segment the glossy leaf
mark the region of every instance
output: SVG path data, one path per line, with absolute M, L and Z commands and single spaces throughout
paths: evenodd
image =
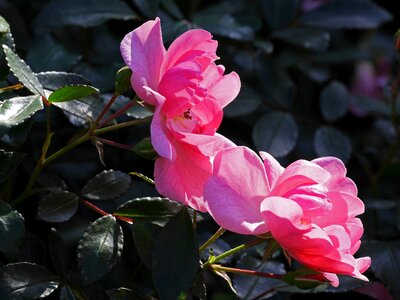
M 118 262 L 122 252 L 124 239 L 122 230 L 114 217 L 110 215 L 102 217 L 91 223 L 80 240 L 78 245 L 77 252 L 78 262 L 81 273 L 86 283 L 91 283 L 96 281 L 106 275 L 116 264 Z
M 332 81 L 330 84 L 325 87 L 321 93 L 320 98 L 320 107 L 322 114 L 327 121 L 333 122 L 345 115 L 348 109 L 349 101 L 351 96 L 345 85 L 340 82 L 336 81 Z
M 0 103 L 0 135 L 5 133 L 13 126 L 20 124 L 33 115 L 37 111 L 43 109 L 43 104 L 40 96 L 38 95 L 30 96 L 18 97 L 6 100 Z
M 131 87 L 131 81 L 130 81 L 132 73 L 131 69 L 129 67 L 125 66 L 118 71 L 116 75 L 115 88 L 115 92 L 119 94 L 120 94 L 124 93 L 127 89 Z
M 22 162 L 25 156 L 25 154 L 24 153 L 16 152 L 9 152 L 5 151 L 2 149 L 0 149 L 0 183 L 2 182 L 12 175 L 17 166 Z
M 338 130 L 330 127 L 321 127 L 316 131 L 314 139 L 314 144 L 315 150 L 318 156 L 334 156 L 339 158 L 345 162 L 349 159 L 352 150 L 351 143 L 348 137 Z
M 7 254 L 15 251 L 16 247 L 25 234 L 25 230 L 24 219 L 21 214 L 11 208 L 6 202 L 0 201 L 0 251 Z
M 149 297 L 145 297 L 128 288 L 121 287 L 115 289 L 107 290 L 106 293 L 108 297 L 109 300 L 150 300 L 150 298 Z
M 176 299 L 180 293 L 188 290 L 192 284 L 199 267 L 199 258 L 197 241 L 190 216 L 186 208 L 184 208 L 174 216 L 161 231 L 156 242 L 153 253 L 152 270 L 152 276 L 154 285 L 161 300 L 168 299 Z
M 79 74 L 63 72 L 48 71 L 46 72 L 41 72 L 36 74 L 37 77 L 42 85 L 45 89 L 53 91 L 58 89 L 64 86 L 71 85 L 90 85 L 90 82 L 86 78 Z
M 3 300 L 9 300 L 24 299 L 29 300 L 39 298 L 43 298 L 49 295 L 56 290 L 59 284 L 56 277 L 44 267 L 33 263 L 23 262 L 14 263 L 3 266 L 0 270 L 0 298 Z
M 151 269 L 152 257 L 154 247 L 159 233 L 161 229 L 158 225 L 154 224 L 149 221 L 141 220 L 135 220 L 132 229 L 134 243 L 137 250 L 142 261 L 147 268 Z
M 85 27 L 90 27 L 99 25 L 111 19 L 124 20 L 134 19 L 136 16 L 132 10 L 126 4 L 121 1 L 115 0 L 87 0 L 83 2 L 79 0 L 71 0 L 67 2 L 63 0 L 53 0 L 42 10 L 36 21 L 36 25 L 55 27 L 67 25 L 75 25 Z
M 159 6 L 160 0 L 131 0 L 136 6 L 140 11 L 142 14 L 149 18 L 155 18 L 157 15 L 158 8 Z
M 22 146 L 25 142 L 27 139 L 32 127 L 33 122 L 33 118 L 30 118 L 19 124 L 10 128 L 4 136 L 2 136 L 1 140 L 9 145 L 14 146 L 12 147 L 18 148 Z
M 51 228 L 51 230 L 49 236 L 49 252 L 53 265 L 54 268 L 58 275 L 62 277 L 63 278 L 65 277 L 68 271 L 68 259 L 64 243 L 62 239 L 55 228 Z
M 6 33 L 10 31 L 10 27 L 7 21 L 1 16 L 0 17 L 0 32 L 1 34 Z
M 137 144 L 136 144 L 134 148 L 134 152 L 138 155 L 146 159 L 153 160 L 157 158 L 158 156 L 157 152 L 154 149 L 151 143 L 151 142 L 150 138 L 146 137 Z
M 334 0 L 304 15 L 300 18 L 300 22 L 306 25 L 334 29 L 373 29 L 388 21 L 392 18 L 391 14 L 371 1 L 367 0 Z
M 35 44 L 29 50 L 26 57 L 26 61 L 35 72 L 44 71 L 62 71 L 71 69 L 80 59 L 81 55 L 78 54 L 71 51 L 66 48 L 61 44 L 56 41 L 49 35 L 45 35 L 40 38 L 36 40 Z
M 97 175 L 87 182 L 81 191 L 81 193 L 83 196 L 92 200 L 106 200 L 116 198 L 124 194 L 128 189 L 130 185 L 131 179 L 129 175 L 120 171 L 109 170 L 105 170 Z
M 329 46 L 330 40 L 330 36 L 328 32 L 316 29 L 304 28 L 288 28 L 283 30 L 275 32 L 273 36 L 286 42 L 296 46 L 302 47 L 307 49 L 321 52 L 326 50 Z
M 64 222 L 70 219 L 74 215 L 77 210 L 79 203 L 79 199 L 76 194 L 65 191 L 58 192 L 54 192 L 49 194 L 40 201 L 38 209 L 37 219 L 42 220 L 48 222 L 58 223 L 59 222 Z
M 282 28 L 289 24 L 297 14 L 299 4 L 299 0 L 260 0 L 259 2 L 261 7 L 261 11 L 266 21 L 272 29 L 277 29 Z
M 168 200 L 167 198 L 152 197 L 146 197 L 144 198 L 139 198 L 131 200 L 127 202 L 118 208 L 114 213 L 116 215 L 130 217 L 134 219 L 141 218 L 151 218 L 149 219 L 157 218 L 170 217 L 175 215 L 182 207 L 182 205 L 176 202 Z
M 255 111 L 259 107 L 261 100 L 257 92 L 248 86 L 243 84 L 241 88 L 240 92 L 237 98 L 228 105 L 224 110 L 224 116 L 231 118 L 249 114 Z
M 279 112 L 266 113 L 260 120 L 258 120 L 253 129 L 253 140 L 255 145 L 259 151 L 265 151 L 276 157 L 281 157 L 286 155 L 291 152 L 297 143 L 298 135 L 298 129 L 296 123 L 290 114 Z
M 29 89 L 32 93 L 37 94 L 44 96 L 45 94 L 43 88 L 38 79 L 27 64 L 11 49 L 7 45 L 3 45 L 3 49 L 6 56 L 7 62 L 11 70 L 14 74 L 27 89 Z
M 48 98 L 49 102 L 63 102 L 80 99 L 86 97 L 90 95 L 99 93 L 98 89 L 94 87 L 86 85 L 70 85 L 59 88 L 52 93 L 50 95 Z

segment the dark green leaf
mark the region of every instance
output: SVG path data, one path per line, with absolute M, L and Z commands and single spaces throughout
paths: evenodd
M 62 239 L 55 228 L 52 228 L 49 237 L 49 243 L 48 241 L 49 248 L 49 252 L 53 265 L 54 268 L 58 275 L 64 278 L 67 273 L 68 268 L 66 267 L 68 266 L 67 255 L 64 243 Z
M 17 125 L 21 123 L 33 115 L 37 111 L 43 108 L 43 104 L 40 95 L 34 95 L 32 96 L 18 97 L 9 99 L 4 101 L 0 103 L 0 135 L 4 134 L 12 127 Z
M 340 82 L 336 81 L 332 81 L 330 84 L 325 87 L 321 93 L 320 98 L 320 107 L 322 114 L 327 121 L 331 122 L 335 121 L 345 115 L 348 109 L 349 101 L 351 97 L 345 85 Z
M 298 11 L 299 1 L 297 0 L 260 0 L 259 2 L 261 6 L 261 11 L 265 20 L 269 25 L 273 29 L 277 29 L 282 28 L 286 26 L 293 20 L 296 15 Z
M 319 273 L 317 271 L 303 267 L 293 271 L 291 271 L 285 274 L 282 278 L 283 282 L 284 281 L 295 288 L 302 290 L 321 289 L 325 289 L 327 284 L 323 284 L 323 282 L 316 280 L 311 279 L 306 277 Z
M 154 149 L 151 143 L 151 142 L 150 138 L 147 137 L 145 138 L 137 144 L 136 144 L 134 148 L 134 152 L 138 155 L 146 159 L 153 160 L 158 156 L 157 152 Z
M 40 201 L 38 209 L 37 219 L 42 220 L 48 222 L 58 223 L 59 222 L 64 222 L 70 219 L 75 213 L 77 209 L 79 204 L 79 200 L 76 194 L 65 191 L 61 191 L 55 192 L 49 194 Z
M 99 90 L 94 87 L 86 85 L 69 85 L 60 88 L 54 91 L 48 98 L 49 102 L 62 102 L 80 99 L 88 96 L 94 94 L 99 93 Z
M 172 218 L 162 230 L 158 237 L 153 253 L 152 270 L 152 276 L 154 285 L 161 300 L 168 299 L 176 299 L 180 293 L 188 290 L 192 284 L 199 267 L 199 257 L 197 241 L 190 215 L 185 207 Z
M 128 288 L 127 288 L 122 287 L 114 289 L 108 290 L 106 292 L 109 300 L 143 300 L 150 299 L 149 297 L 145 297 Z
M 79 74 L 73 73 L 61 72 L 57 72 L 52 71 L 48 72 L 44 72 L 38 73 L 36 75 L 43 87 L 46 89 L 54 91 L 64 86 L 71 85 L 90 85 L 90 82 L 86 78 Z
M 238 294 L 241 299 L 253 299 L 264 292 L 271 291 L 276 287 L 282 285 L 281 280 L 260 277 L 235 274 L 233 280 L 233 285 Z M 272 273 L 277 274 L 285 274 L 285 269 L 283 264 L 275 261 L 268 261 L 263 263 L 259 260 L 245 253 L 241 257 L 238 261 L 236 266 L 237 268 L 253 270 L 260 272 Z
M 8 177 L 12 175 L 17 166 L 22 162 L 25 156 L 25 154 L 24 153 L 14 152 L 7 152 L 2 149 L 0 149 L 0 183 L 7 179 Z
M 3 266 L 0 270 L 0 298 L 3 300 L 30 300 L 38 298 L 43 298 L 51 294 L 58 286 L 57 278 L 45 268 L 36 264 L 25 262 L 21 262 L 19 263 L 14 263 Z
M 372 97 L 364 96 L 352 95 L 349 100 L 350 100 L 350 105 L 354 111 L 359 112 L 357 113 L 361 116 L 370 115 L 370 114 L 374 115 L 379 114 L 387 116 L 390 115 L 391 111 L 390 106 L 386 103 L 378 99 Z
M 156 225 L 148 221 L 139 220 L 135 220 L 132 229 L 134 243 L 137 250 L 142 261 L 147 268 L 151 269 L 152 256 L 154 247 L 159 233 L 161 229 L 158 225 Z
M 118 208 L 114 213 L 116 215 L 131 217 L 135 219 L 140 218 L 155 218 L 170 217 L 175 215 L 182 207 L 182 205 L 176 202 L 168 200 L 167 198 L 152 197 L 146 197 L 144 198 L 139 198 L 131 200 L 127 202 Z
M 10 31 L 10 27 L 7 21 L 1 16 L 0 17 L 0 34 L 6 33 Z
M 266 100 L 280 107 L 289 107 L 294 99 L 296 87 L 287 72 L 283 64 L 282 64 L 277 61 L 270 58 L 263 58 L 259 63 L 258 76 L 264 91 L 265 96 Z
M 117 100 L 113 105 L 111 109 L 115 112 L 121 109 L 131 101 L 135 101 L 136 103 L 125 112 L 128 117 L 131 117 L 136 119 L 140 119 L 148 117 L 152 115 L 152 112 L 150 111 L 140 104 L 140 99 L 138 102 L 137 100 L 138 98 L 136 97 L 132 99 L 123 95 L 120 95 Z M 106 100 L 110 99 L 111 95 L 103 94 L 102 95 Z
M 86 283 L 91 283 L 96 281 L 108 273 L 117 263 L 121 255 L 123 247 L 123 233 L 121 228 L 114 217 L 110 215 L 99 218 L 99 219 L 89 225 L 79 242 L 77 250 L 78 263 L 82 274 Z
M 84 27 L 90 27 L 99 25 L 111 19 L 126 20 L 134 19 L 136 16 L 132 10 L 123 2 L 116 0 L 87 0 L 83 2 L 80 0 L 72 0 L 68 1 L 60 0 L 53 0 L 46 6 L 44 8 L 36 20 L 37 25 L 54 27 L 68 25 L 76 25 Z
M 24 144 L 31 130 L 32 125 L 33 121 L 33 118 L 31 118 L 26 120 L 22 123 L 12 127 L 7 132 L 2 138 L 2 141 L 12 146 L 17 148 L 21 146 Z
M 184 17 L 182 13 L 182 12 L 177 4 L 174 0 L 161 0 L 161 4 L 165 10 L 169 12 L 171 15 L 180 20 L 185 18 Z
M 259 95 L 255 91 L 245 84 L 242 84 L 240 92 L 237 98 L 233 101 L 224 109 L 224 113 L 226 117 L 236 117 L 252 113 L 257 109 L 261 102 Z
M 351 150 L 351 143 L 348 137 L 338 130 L 330 127 L 321 127 L 316 131 L 314 139 L 314 147 L 316 152 L 318 156 L 334 156 L 339 158 L 345 162 L 350 158 Z
M 128 67 L 126 66 L 122 68 L 117 72 L 115 84 L 115 92 L 119 94 L 121 94 L 125 92 L 131 85 L 131 81 L 130 81 L 132 73 L 131 69 Z
M 264 115 L 255 125 L 253 129 L 253 141 L 258 150 L 267 152 L 276 157 L 281 157 L 286 155 L 291 152 L 297 143 L 298 135 L 298 129 L 296 123 L 290 114 L 279 112 L 272 112 Z
M 60 300 L 76 300 L 76 298 L 71 289 L 67 286 L 63 286 L 60 292 Z
M 307 49 L 321 52 L 327 50 L 329 46 L 330 40 L 330 36 L 328 32 L 316 29 L 304 28 L 289 28 L 276 32 L 275 32 L 273 36 L 293 45 L 302 47 Z
M 132 1 L 137 7 L 140 11 L 144 15 L 149 18 L 155 18 L 157 15 L 158 8 L 159 6 L 160 0 L 132 0 Z
M 202 270 L 200 270 L 197 274 L 193 282 L 192 286 L 189 291 L 189 296 L 193 298 L 190 298 L 191 299 L 207 300 L 207 291 L 204 278 L 204 275 Z
M 27 64 L 16 54 L 6 45 L 2 45 L 6 56 L 6 59 L 11 70 L 14 74 L 26 88 L 30 90 L 32 93 L 37 94 L 44 96 L 45 94 L 43 88 L 38 79 Z
M 26 61 L 35 72 L 42 71 L 60 71 L 69 70 L 73 66 L 80 60 L 81 56 L 78 54 L 74 53 L 67 49 L 61 44 L 57 42 L 49 35 L 45 35 L 37 40 L 37 41 L 27 54 Z
M 367 0 L 334 0 L 304 15 L 300 18 L 300 22 L 306 25 L 321 27 L 332 29 L 373 29 L 390 20 L 392 17 L 390 13 L 372 2 Z
M 25 234 L 25 230 L 24 219 L 17 211 L 12 209 L 9 205 L 4 202 L 0 201 L 0 251 L 4 253 L 9 253 L 15 250 L 19 242 Z
M 86 184 L 81 191 L 82 195 L 92 200 L 106 200 L 116 198 L 120 196 L 125 193 L 128 189 L 130 185 L 131 179 L 129 175 L 120 171 L 109 170 L 105 170 L 97 175 L 89 181 Z

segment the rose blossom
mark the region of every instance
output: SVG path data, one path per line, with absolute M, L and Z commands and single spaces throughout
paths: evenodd
M 131 84 L 137 95 L 146 103 L 152 105 L 155 109 L 151 127 L 151 141 L 154 148 L 161 157 L 156 160 L 154 174 L 156 187 L 159 193 L 201 211 L 206 211 L 203 199 L 203 188 L 205 182 L 212 172 L 212 163 L 213 155 L 220 149 L 233 146 L 234 144 L 216 132 L 222 120 L 223 113 L 222 109 L 236 97 L 240 89 L 240 79 L 234 71 L 224 76 L 224 66 L 215 64 L 217 43 L 209 32 L 199 29 L 187 31 L 177 38 L 166 51 L 163 45 L 160 22 L 157 17 L 154 21 L 149 21 L 126 35 L 121 43 L 121 53 L 125 62 L 132 70 Z
M 363 202 L 357 197 L 357 189 L 353 181 L 346 177 L 346 168 L 340 160 L 332 157 L 325 157 L 311 161 L 299 160 L 291 164 L 285 169 L 270 155 L 264 152 L 260 153 L 263 161 L 251 150 L 243 146 L 221 150 L 215 157 L 213 174 L 205 185 L 204 197 L 210 213 L 219 225 L 231 231 L 243 234 L 261 234 L 269 232 L 287 253 L 305 266 L 318 271 L 335 286 L 339 285 L 337 274 L 349 275 L 364 280 L 368 280 L 362 273 L 370 266 L 370 257 L 355 259 L 353 255 L 358 250 L 363 230 L 362 222 L 356 216 L 364 212 Z

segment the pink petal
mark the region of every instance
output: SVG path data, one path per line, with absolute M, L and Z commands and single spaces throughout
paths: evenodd
M 160 114 L 162 106 L 161 107 L 157 107 L 154 113 L 150 128 L 151 134 L 151 142 L 153 147 L 158 154 L 168 160 L 172 161 L 176 159 L 176 151 L 167 135 L 168 130 L 165 127 L 165 122 Z
M 223 76 L 220 80 L 216 82 L 209 88 L 208 95 L 216 100 L 222 109 L 223 108 L 236 98 L 240 90 L 241 84 L 240 79 L 237 73 L 233 72 Z
M 323 157 L 313 160 L 312 162 L 317 164 L 329 172 L 331 176 L 327 185 L 330 191 L 336 191 L 345 192 L 357 196 L 357 188 L 353 181 L 346 177 L 347 170 L 345 166 L 341 160 L 337 158 L 333 157 Z
M 191 60 L 201 56 L 205 56 L 209 58 L 206 63 L 206 65 L 218 57 L 215 54 L 217 47 L 217 41 L 212 40 L 212 35 L 207 31 L 199 29 L 194 30 L 190 30 L 184 33 L 172 42 L 166 54 L 162 67 L 162 75 L 168 70 L 181 62 Z
M 160 77 L 160 68 L 164 58 L 165 50 L 163 44 L 159 17 L 153 21 L 148 21 L 133 31 L 127 34 L 122 41 L 120 47 L 122 56 L 125 62 L 133 71 L 131 80 L 133 88 L 140 98 L 150 104 L 154 105 L 151 98 L 147 98 L 147 93 L 143 90 L 143 86 L 147 86 L 154 90 L 157 90 Z
M 251 150 L 245 147 L 236 147 L 222 150 L 221 150 L 214 159 L 214 167 L 213 174 L 205 185 L 204 194 L 205 199 L 209 212 L 219 225 L 231 231 L 243 234 L 261 234 L 267 232 L 269 228 L 264 224 L 264 219 L 259 211 L 259 206 L 261 202 L 267 194 L 267 181 L 263 165 L 259 157 Z
M 263 160 L 264 165 L 268 180 L 270 189 L 272 190 L 277 182 L 279 177 L 282 173 L 284 169 L 280 164 L 273 156 L 266 152 L 260 151 L 262 152 L 258 152 Z
M 191 108 L 191 112 L 194 118 L 196 118 L 198 125 L 198 133 L 206 134 L 211 135 L 215 134 L 220 125 L 222 121 L 223 116 L 223 112 L 219 105 L 212 98 L 206 97 L 204 100 Z
M 155 163 L 154 178 L 157 191 L 161 194 L 171 199 L 179 202 L 200 211 L 205 212 L 206 208 L 204 204 L 203 195 L 203 188 L 205 183 L 212 171 L 212 166 L 210 160 L 210 158 L 200 153 L 194 146 L 181 142 L 176 142 L 175 147 L 177 154 L 176 159 L 172 161 L 164 158 L 158 158 Z
M 338 287 L 339 285 L 339 279 L 337 275 L 333 273 L 324 272 L 320 273 L 328 280 L 333 287 Z
M 189 144 L 194 145 L 198 148 L 200 152 L 206 156 L 208 156 L 213 160 L 215 155 L 221 150 L 227 148 L 231 148 L 236 146 L 234 143 L 225 137 L 217 133 L 213 136 L 209 135 L 204 135 L 188 133 L 184 133 L 183 136 L 182 141 Z

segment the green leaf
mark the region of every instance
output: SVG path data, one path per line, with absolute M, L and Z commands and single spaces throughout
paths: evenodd
M 253 299 L 267 291 L 271 291 L 276 287 L 282 285 L 282 281 L 275 279 L 235 274 L 233 278 L 233 285 L 238 294 L 241 299 Z M 277 274 L 285 274 L 285 269 L 283 264 L 275 261 L 268 261 L 263 263 L 259 260 L 246 253 L 239 258 L 236 266 L 237 268 L 253 270 L 260 272 L 272 273 Z
M 322 52 L 327 50 L 329 46 L 330 40 L 330 36 L 328 32 L 316 29 L 304 28 L 286 28 L 286 29 L 278 31 L 273 34 L 273 37 L 280 39 L 286 42 L 296 46 L 303 47 L 303 48 L 315 51 Z
M 249 114 L 257 110 L 261 102 L 259 95 L 251 88 L 247 84 L 242 84 L 240 92 L 236 99 L 229 104 L 224 110 L 224 115 L 229 118 L 230 117 L 232 118 L 240 116 Z
M 0 17 L 0 34 L 6 33 L 10 31 L 10 27 L 7 21 L 1 16 Z
M 327 121 L 333 122 L 345 115 L 348 109 L 349 101 L 351 96 L 345 85 L 340 82 L 336 81 L 332 81 L 330 84 L 325 87 L 321 93 L 320 98 L 320 107 L 322 114 Z
M 377 28 L 382 24 L 392 19 L 391 15 L 389 12 L 370 1 L 366 0 L 334 0 L 336 1 L 331 1 L 324 5 L 307 13 L 300 18 L 300 22 L 306 25 L 326 28 L 331 29 L 372 29 Z
M 296 88 L 292 80 L 286 70 L 283 64 L 275 59 L 267 58 L 262 58 L 259 63 L 260 65 L 258 69 L 258 76 L 264 92 L 264 96 L 267 101 L 271 102 L 275 105 L 282 107 L 288 108 L 292 103 L 294 99 Z
M 3 266 L 0 270 L 0 298 L 3 300 L 29 300 L 46 297 L 56 290 L 59 284 L 56 277 L 44 267 L 33 263 L 23 262 L 14 263 Z
M 135 220 L 135 221 L 132 227 L 133 241 L 134 239 L 135 246 L 142 261 L 147 268 L 151 269 L 152 258 L 153 250 L 155 246 L 156 241 L 160 231 L 161 231 L 161 227 L 152 223 L 148 221 L 139 220 Z
M 71 289 L 66 285 L 64 286 L 63 286 L 60 292 L 60 300 L 76 300 L 76 298 Z
M 45 89 L 53 91 L 65 86 L 70 85 L 88 85 L 92 84 L 83 76 L 79 74 L 74 73 L 60 72 L 50 71 L 48 72 L 41 72 L 36 74 L 39 81 Z
M 86 283 L 93 283 L 107 274 L 117 263 L 122 253 L 124 240 L 122 230 L 114 217 L 110 215 L 102 217 L 91 223 L 78 243 L 77 254 L 78 262 L 81 273 Z
M 314 147 L 316 152 L 318 156 L 334 156 L 339 158 L 345 162 L 349 159 L 352 150 L 351 143 L 348 137 L 340 131 L 334 128 L 328 127 L 320 127 L 316 132 L 314 138 Z
M 15 250 L 19 242 L 23 237 L 25 233 L 24 219 L 21 214 L 11 208 L 6 202 L 0 201 L 0 251 L 4 253 L 10 253 Z
M 6 59 L 11 70 L 14 74 L 20 81 L 23 85 L 33 93 L 45 96 L 44 90 L 38 79 L 27 64 L 16 54 L 6 45 L 3 45 L 3 49 L 6 56 Z
M 149 300 L 153 298 L 143 296 L 130 289 L 122 287 L 114 289 L 108 290 L 106 292 L 109 300 Z
M 134 149 L 133 149 L 136 154 L 146 159 L 153 160 L 157 158 L 158 156 L 157 152 L 154 149 L 151 143 L 151 142 L 150 138 L 146 137 L 137 144 L 135 145 Z
M 176 299 L 180 293 L 188 290 L 191 286 L 198 270 L 199 266 L 199 257 L 197 241 L 190 215 L 185 207 L 168 222 L 159 234 L 153 253 L 152 270 L 152 276 L 154 285 L 161 300 L 168 299 Z
M 303 290 L 317 289 L 315 288 L 325 289 L 327 284 L 323 284 L 323 282 L 305 277 L 316 274 L 319 272 L 303 267 L 293 271 L 291 271 L 285 274 L 282 278 L 282 280 L 298 289 Z
M 35 43 L 30 49 L 27 54 L 26 59 L 27 62 L 33 70 L 37 72 L 42 71 L 63 71 L 71 69 L 80 59 L 81 55 L 72 52 L 66 48 L 61 44 L 55 41 L 50 34 L 46 34 L 35 41 Z
M 51 228 L 51 230 L 48 241 L 49 251 L 50 256 L 53 264 L 53 266 L 58 275 L 62 277 L 63 279 L 66 276 L 68 268 L 68 259 L 64 243 L 62 239 L 55 228 Z
M 37 111 L 43 109 L 43 105 L 40 95 L 34 95 L 32 96 L 18 97 L 9 99 L 2 102 L 0 102 L 0 136 L 8 131 L 12 127 L 20 124 L 30 117 Z
M 136 17 L 135 13 L 123 2 L 116 0 L 87 0 L 83 2 L 80 0 L 72 0 L 68 1 L 60 0 L 53 0 L 43 9 L 35 21 L 37 26 L 44 26 L 55 27 L 67 25 L 75 25 L 85 27 L 90 27 L 99 25 L 111 19 L 124 20 L 130 20 Z
M 130 185 L 131 181 L 131 177 L 127 174 L 120 171 L 109 170 L 105 170 L 97 175 L 95 177 L 88 181 L 81 191 L 81 193 L 83 196 L 92 200 L 106 200 L 116 198 L 124 194 L 128 189 Z
M 177 4 L 174 0 L 161 0 L 161 4 L 165 10 L 169 13 L 174 17 L 180 20 L 184 19 L 184 16 L 182 12 Z
M 298 11 L 299 4 L 299 0 L 260 0 L 259 2 L 261 6 L 261 12 L 264 18 L 269 25 L 273 29 L 278 29 L 282 28 L 286 26 L 293 20 L 296 15 Z
M 65 191 L 58 191 L 49 194 L 40 201 L 38 209 L 37 218 L 38 219 L 43 221 L 56 223 L 60 222 L 64 222 L 70 219 L 74 215 L 77 210 L 79 204 L 79 200 L 76 194 Z
M 149 18 L 150 18 L 154 19 L 157 15 L 158 10 L 159 6 L 160 0 L 132 0 L 132 1 L 140 11 L 142 14 Z
M 130 78 L 131 80 L 132 73 L 131 69 L 128 67 L 126 66 L 118 70 L 116 77 L 115 86 L 115 91 L 116 93 L 121 94 L 123 93 L 131 87 L 131 83 Z
M 62 102 L 80 99 L 86 97 L 90 95 L 99 93 L 99 90 L 94 87 L 86 85 L 69 85 L 60 88 L 54 91 L 48 98 L 49 102 Z
M 260 151 L 266 151 L 276 157 L 282 157 L 290 153 L 296 145 L 298 137 L 298 129 L 295 121 L 291 115 L 287 113 L 277 112 L 271 112 L 266 114 L 259 120 L 258 120 L 253 129 L 253 141 L 256 147 Z
M 175 215 L 182 207 L 182 205 L 176 202 L 168 200 L 167 198 L 152 197 L 144 197 L 131 200 L 125 203 L 118 208 L 114 213 L 116 215 L 130 217 L 135 219 L 142 218 L 151 218 L 149 219 L 157 218 L 170 217 Z
M 4 181 L 14 173 L 14 171 L 18 165 L 22 162 L 25 156 L 25 154 L 24 153 L 16 152 L 9 152 L 5 151 L 2 149 L 0 149 L 0 183 Z
M 1 138 L 3 142 L 7 143 L 7 144 L 17 148 L 21 147 L 25 142 L 26 141 L 31 130 L 31 129 L 33 122 L 33 118 L 29 118 L 22 123 L 15 126 L 14 126 L 8 130 L 7 129 L 7 134 L 6 134 Z

